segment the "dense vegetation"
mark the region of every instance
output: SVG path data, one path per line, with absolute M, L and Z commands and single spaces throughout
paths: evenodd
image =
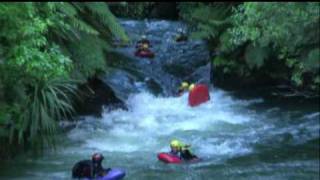
M 45 145 L 54 145 L 54 136 L 57 130 L 57 121 L 61 120 L 73 112 L 72 101 L 76 94 L 77 85 L 86 82 L 88 78 L 106 70 L 105 61 L 105 54 L 110 46 L 109 43 L 113 36 L 124 41 L 128 40 L 124 32 L 109 9 L 107 3 L 49 3 L 30 2 L 26 3 L 0 3 L 0 74 L 0 147 L 0 155 L 5 156 L 9 152 L 13 153 L 18 150 L 29 149 L 39 149 Z
M 147 17 L 150 13 L 154 5 L 154 2 L 129 2 L 131 3 L 125 2 L 122 2 L 118 3 L 109 3 L 110 8 L 114 15 L 118 17 L 125 18 L 143 19 Z
M 182 3 L 179 5 L 181 18 L 189 23 L 192 28 L 192 36 L 195 38 L 201 38 L 208 39 L 212 50 L 217 53 L 212 62 L 216 68 L 217 73 L 227 76 L 240 77 L 243 79 L 253 79 L 257 82 L 266 77 L 278 81 L 294 88 L 319 94 L 320 76 L 319 70 L 320 66 L 320 52 L 319 48 L 320 24 L 320 4 L 311 2 L 301 3 L 296 2 L 288 3 L 265 3 L 247 2 L 242 4 L 218 3 Z

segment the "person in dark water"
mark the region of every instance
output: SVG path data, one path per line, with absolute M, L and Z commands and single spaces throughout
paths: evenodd
M 92 159 L 90 160 L 82 160 L 78 162 L 73 166 L 72 173 L 72 178 L 92 178 L 101 177 L 106 175 L 110 169 L 111 168 L 105 169 L 102 166 L 102 162 L 104 158 L 104 156 L 103 155 L 99 153 L 96 153 L 92 155 Z
M 136 56 L 145 57 L 153 58 L 154 57 L 154 53 L 150 50 L 150 47 L 152 47 L 150 42 L 146 37 L 146 35 L 142 35 L 141 40 L 138 41 L 136 47 L 137 50 L 136 50 L 135 54 Z
M 170 143 L 171 150 L 169 154 L 179 157 L 180 159 L 188 161 L 193 160 L 197 160 L 199 159 L 196 155 L 192 154 L 191 150 L 190 149 L 190 145 L 186 145 L 181 142 L 177 140 L 172 140 Z
M 147 38 L 146 35 L 142 35 L 141 38 L 137 43 L 136 48 L 138 49 L 142 49 L 143 47 L 147 47 L 147 48 L 151 47 L 151 43 L 150 42 Z
M 181 28 L 180 27 L 177 31 L 178 33 L 175 39 L 177 41 L 175 42 L 187 41 L 188 39 L 187 33 Z

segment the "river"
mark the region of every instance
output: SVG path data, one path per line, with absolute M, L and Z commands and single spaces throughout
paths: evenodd
M 227 92 L 215 87 L 210 93 L 211 97 L 210 101 L 197 107 L 192 108 L 187 105 L 188 94 L 178 97 L 157 97 L 144 90 L 139 93 L 131 95 L 127 101 L 128 111 L 120 109 L 112 110 L 105 108 L 102 118 L 88 116 L 80 117 L 76 127 L 70 131 L 62 135 L 56 151 L 49 150 L 39 157 L 35 157 L 24 155 L 1 165 L 0 179 L 24 180 L 63 179 L 71 179 L 71 168 L 76 161 L 89 158 L 93 152 L 102 152 L 106 158 L 102 164 L 106 167 L 119 167 L 125 169 L 127 174 L 125 179 L 132 180 L 191 180 L 238 179 L 319 179 L 319 103 L 303 104 L 276 104 L 262 96 L 252 97 L 244 97 L 231 92 Z M 174 138 L 179 139 L 186 143 L 192 144 L 192 151 L 204 160 L 194 164 L 172 165 L 165 164 L 157 160 L 157 152 L 169 151 L 169 141 Z

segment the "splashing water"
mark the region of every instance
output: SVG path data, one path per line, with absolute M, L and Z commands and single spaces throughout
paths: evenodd
M 24 158 L 8 165 L 6 173 L 2 172 L 4 179 L 70 179 L 72 166 L 77 160 L 89 158 L 93 152 L 102 152 L 105 156 L 104 167 L 121 167 L 127 171 L 127 179 L 145 180 L 154 179 L 179 179 L 183 180 L 196 179 L 270 179 L 304 178 L 315 179 L 319 178 L 319 155 L 315 145 L 319 139 L 319 112 L 305 113 L 301 112 L 299 116 L 295 115 L 293 120 L 297 122 L 290 125 L 278 123 L 284 117 L 291 119 L 292 112 L 273 107 L 263 112 L 258 112 L 251 107 L 265 103 L 263 99 L 240 100 L 219 89 L 210 92 L 211 100 L 197 107 L 189 107 L 187 103 L 188 95 L 184 94 L 180 97 L 157 97 L 145 91 L 130 96 L 126 103 L 130 107 L 128 111 L 120 109 L 110 111 L 106 108 L 102 118 L 86 117 L 84 121 L 79 121 L 76 127 L 67 134 L 57 153 L 48 153 L 39 159 Z M 192 151 L 204 160 L 198 164 L 167 165 L 158 161 L 156 157 L 157 153 L 163 151 L 169 151 L 169 141 L 175 137 L 186 143 L 192 144 Z

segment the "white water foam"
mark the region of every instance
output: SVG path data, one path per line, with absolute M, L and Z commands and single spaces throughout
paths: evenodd
M 74 141 L 79 141 L 83 140 L 81 147 L 97 151 L 120 152 L 127 153 L 141 151 L 141 150 L 150 152 L 167 151 L 170 139 L 174 138 L 178 138 L 192 144 L 195 150 L 199 153 L 208 156 L 213 156 L 219 154 L 226 154 L 232 155 L 242 153 L 251 152 L 247 146 L 244 139 L 227 139 L 223 142 L 216 143 L 209 140 L 200 140 L 203 134 L 214 136 L 216 131 L 221 131 L 221 124 L 242 125 L 254 120 L 250 114 L 242 114 L 234 111 L 235 107 L 240 108 L 252 103 L 260 102 L 262 100 L 246 101 L 236 101 L 219 89 L 215 89 L 215 91 L 210 93 L 211 100 L 197 107 L 192 107 L 188 106 L 188 95 L 185 94 L 180 97 L 171 97 L 167 98 L 161 97 L 157 97 L 147 92 L 144 92 L 130 96 L 126 103 L 127 103 L 129 110 L 127 111 L 119 109 L 103 113 L 102 120 L 97 120 L 91 119 L 94 123 L 86 121 L 84 129 L 80 126 L 70 132 L 69 137 Z

